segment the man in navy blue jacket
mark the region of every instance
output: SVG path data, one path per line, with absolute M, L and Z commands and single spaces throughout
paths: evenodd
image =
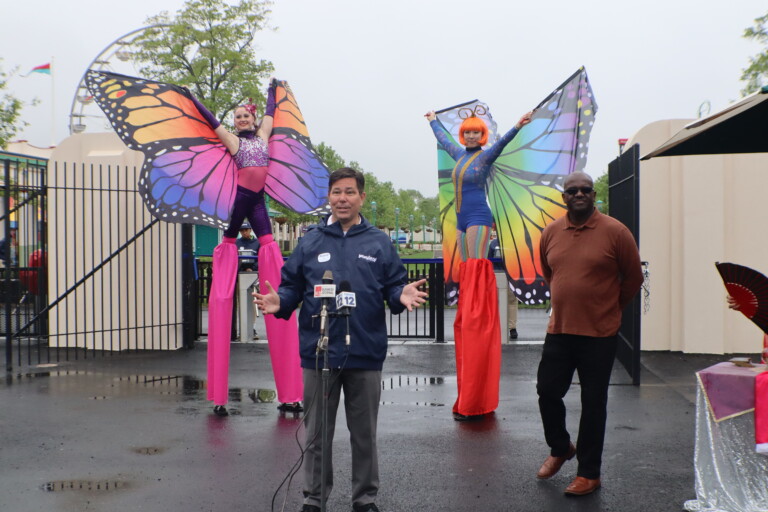
M 263 295 L 255 293 L 256 302 L 263 311 L 285 319 L 301 304 L 299 319 L 300 354 L 303 371 L 306 434 L 305 479 L 303 512 L 319 512 L 321 503 L 321 371 L 324 361 L 318 350 L 319 322 L 315 317 L 321 311 L 321 300 L 314 297 L 314 286 L 321 283 L 326 271 L 331 271 L 336 285 L 346 280 L 356 295 L 356 307 L 349 318 L 350 345 L 346 344 L 346 318 L 330 318 L 328 357 L 331 370 L 328 403 L 328 443 L 332 443 L 340 392 L 344 391 L 346 417 L 351 439 L 352 455 L 352 504 L 355 512 L 378 512 L 375 502 L 379 485 L 376 439 L 377 417 L 381 391 L 381 371 L 387 351 L 387 341 L 385 300 L 395 315 L 425 303 L 426 293 L 418 289 L 425 279 L 408 284 L 406 271 L 389 237 L 361 216 L 360 210 L 365 199 L 364 176 L 354 169 L 342 168 L 329 175 L 329 201 L 332 213 L 325 222 L 307 232 L 282 269 L 280 286 L 278 292 L 267 282 L 269 293 Z M 331 493 L 333 471 L 329 445 L 325 469 L 327 494 Z

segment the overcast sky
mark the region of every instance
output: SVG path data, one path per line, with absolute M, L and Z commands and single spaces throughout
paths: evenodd
M 288 80 L 303 111 L 313 142 L 330 144 L 344 159 L 358 161 L 363 169 L 399 188 L 414 188 L 429 196 L 437 193 L 435 142 L 423 113 L 477 98 L 488 103 L 501 131 L 505 131 L 580 66 L 586 67 L 599 109 L 591 137 L 587 171 L 594 177 L 601 175 L 618 152 L 618 138 L 628 138 L 650 122 L 663 119 L 696 117 L 702 103 L 710 102 L 712 113 L 739 98 L 741 70 L 748 65 L 748 58 L 762 49 L 742 37 L 743 30 L 768 11 L 765 0 L 742 0 L 710 3 L 699 0 L 594 1 L 436 0 L 276 0 L 270 20 L 277 31 L 258 34 L 257 53 L 274 64 L 276 77 Z M 89 64 L 117 38 L 145 25 L 146 18 L 164 9 L 175 13 L 184 3 L 180 0 L 133 0 L 117 3 L 102 0 L 9 2 L 0 19 L 0 52 L 4 72 L 16 66 L 20 74 L 54 59 L 54 78 L 39 74 L 11 77 L 7 91 L 26 102 L 38 97 L 40 104 L 23 108 L 23 118 L 30 124 L 17 137 L 40 147 L 59 142 L 69 134 L 68 119 L 78 83 Z M 93 119 L 87 130 L 92 131 L 102 123 Z M 131 75 L 131 68 L 115 68 Z

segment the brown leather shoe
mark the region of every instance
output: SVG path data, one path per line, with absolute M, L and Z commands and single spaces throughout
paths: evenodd
M 548 479 L 555 475 L 566 461 L 572 459 L 576 454 L 576 447 L 571 443 L 570 443 L 567 454 L 559 457 L 551 456 L 547 457 L 537 473 L 537 478 L 542 479 Z
M 600 487 L 601 483 L 600 479 L 590 479 L 578 476 L 566 487 L 565 492 L 566 495 L 579 496 L 587 495 L 592 493 Z

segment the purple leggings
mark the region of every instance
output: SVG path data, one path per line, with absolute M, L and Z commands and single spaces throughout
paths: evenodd
M 236 238 L 245 218 L 248 218 L 252 228 L 257 237 L 273 233 L 272 232 L 264 197 L 264 191 L 255 192 L 244 187 L 238 186 L 236 192 L 233 210 L 230 219 L 230 223 L 228 227 L 224 232 L 224 236 L 230 238 Z

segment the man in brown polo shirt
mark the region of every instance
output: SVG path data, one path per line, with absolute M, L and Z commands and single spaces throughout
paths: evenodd
M 556 474 L 565 462 L 577 456 L 578 463 L 577 476 L 565 490 L 566 495 L 583 495 L 591 493 L 600 487 L 600 471 L 606 424 L 608 387 L 616 349 L 622 311 L 640 289 L 643 278 L 637 245 L 630 231 L 618 221 L 601 213 L 594 208 L 595 193 L 591 176 L 578 172 L 566 176 L 562 197 L 567 207 L 567 215 L 549 224 L 543 231 L 540 247 L 543 274 L 550 287 L 552 310 L 537 376 L 537 390 L 545 437 L 551 452 L 537 473 L 537 478 L 546 479 Z M 566 427 L 566 412 L 563 399 L 571 384 L 574 371 L 578 371 L 581 392 L 582 410 L 576 446 L 572 443 Z

